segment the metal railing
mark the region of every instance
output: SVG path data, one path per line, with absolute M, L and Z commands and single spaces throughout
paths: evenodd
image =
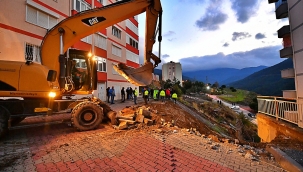
M 258 99 L 258 112 L 264 114 L 275 117 L 277 120 L 279 119 L 290 122 L 294 124 L 298 125 L 299 118 L 298 114 L 298 109 L 302 109 L 302 105 L 299 106 L 296 101 L 296 99 L 283 98 L 279 97 L 262 96 L 258 96 L 257 101 Z

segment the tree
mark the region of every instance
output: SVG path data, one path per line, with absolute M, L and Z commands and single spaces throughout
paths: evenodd
M 190 89 L 193 85 L 191 81 L 189 80 L 185 80 L 183 83 L 183 87 L 185 90 Z
M 171 80 L 169 79 L 167 79 L 164 83 L 163 87 L 165 88 L 169 88 L 172 87 L 173 84 Z
M 219 83 L 217 82 L 215 82 L 212 86 L 212 88 L 218 88 L 219 87 Z
M 257 98 L 253 98 L 253 102 L 249 104 L 249 107 L 256 112 L 258 111 L 258 105 Z

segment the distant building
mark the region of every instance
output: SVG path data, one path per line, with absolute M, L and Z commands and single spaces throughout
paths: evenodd
M 182 68 L 180 63 L 178 62 L 176 63 L 172 61 L 169 61 L 171 62 L 162 65 L 162 80 L 165 81 L 169 79 L 169 80 L 173 81 L 175 77 L 178 81 L 180 81 L 181 86 L 182 84 Z
M 153 74 L 153 80 L 158 81 L 159 81 L 159 75 Z

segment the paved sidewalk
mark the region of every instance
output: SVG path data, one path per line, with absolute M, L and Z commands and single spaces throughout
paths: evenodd
M 187 133 L 175 128 L 158 128 L 154 126 L 123 131 L 115 130 L 107 124 L 101 124 L 97 130 L 81 132 L 78 132 L 73 128 L 64 123 L 51 125 L 9 131 L 10 135 L 5 139 L 0 141 L 0 172 L 15 171 L 20 171 L 31 172 L 36 171 L 41 172 L 48 171 L 52 172 L 63 171 L 83 172 L 92 171 L 108 172 L 139 171 L 160 171 L 175 171 L 241 171 L 283 171 L 282 169 L 273 165 L 262 162 L 257 162 L 246 159 L 236 151 L 236 147 L 232 148 L 222 143 L 219 144 L 219 150 L 212 150 L 207 143 L 208 139 Z M 132 100 L 125 103 L 117 103 L 110 106 L 114 109 L 120 110 L 126 106 L 133 105 Z
M 2 163 L 0 166 L 0 171 L 86 171 L 105 171 L 109 172 L 118 171 L 282 171 L 282 169 L 264 162 L 254 162 L 246 159 L 240 155 L 235 151 L 228 153 L 225 151 L 230 147 L 225 147 L 223 143 L 220 146 L 221 152 L 209 149 L 205 149 L 206 140 L 201 137 L 191 135 L 187 135 L 181 132 L 177 133 L 169 132 L 161 133 L 149 129 L 120 131 L 115 130 L 108 126 L 101 126 L 98 130 L 82 132 L 76 132 L 72 127 L 68 127 L 64 124 L 39 127 L 18 131 L 16 130 L 11 132 L 9 137 L 0 143 L 0 155 Z

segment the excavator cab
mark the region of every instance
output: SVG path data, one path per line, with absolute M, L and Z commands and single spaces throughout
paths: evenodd
M 97 77 L 96 62 L 90 54 L 90 53 L 86 51 L 73 49 L 69 49 L 66 53 L 67 61 L 66 69 L 65 86 L 65 92 L 68 94 L 72 93 L 73 94 L 87 94 L 87 91 L 91 91 L 97 88 Z

